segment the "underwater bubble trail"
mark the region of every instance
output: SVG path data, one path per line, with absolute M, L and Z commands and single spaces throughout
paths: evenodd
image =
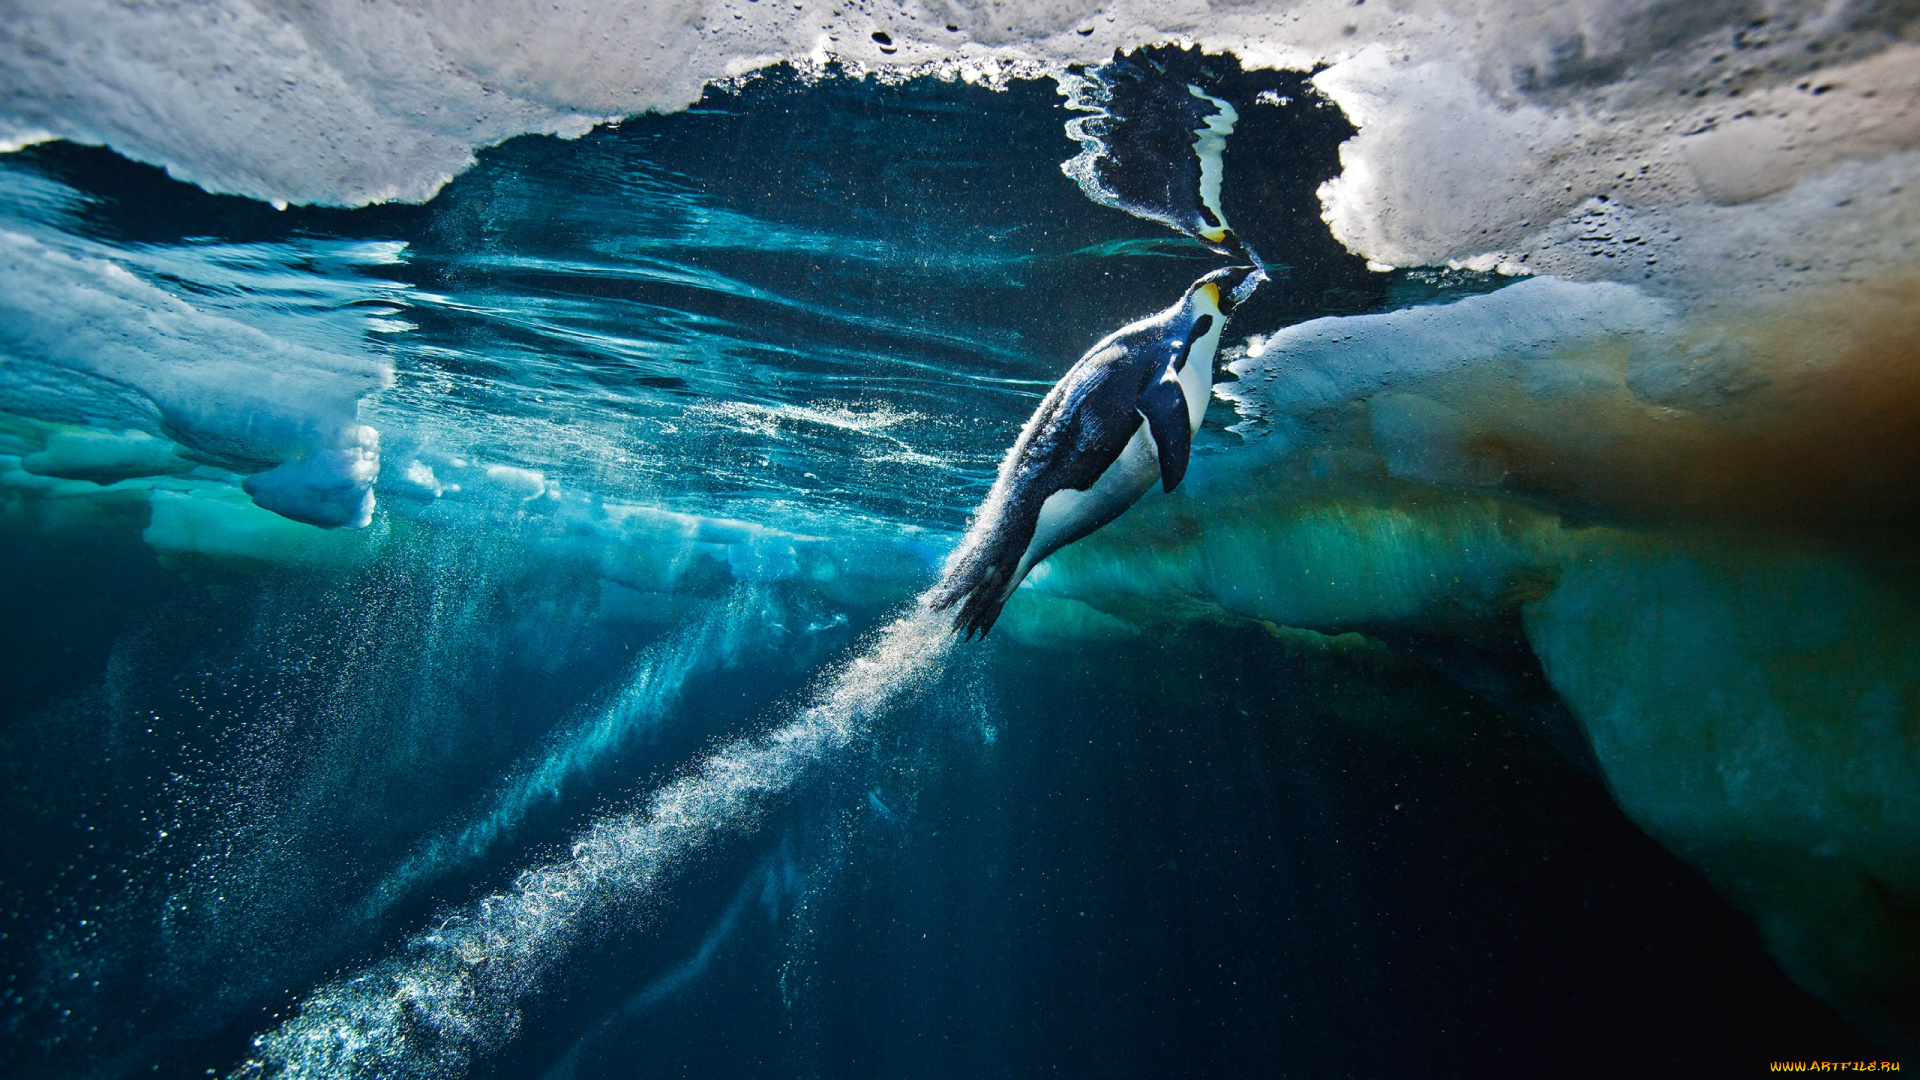
M 680 991 L 704 974 L 721 947 L 732 935 L 750 902 L 763 891 L 766 879 L 776 872 L 764 863 L 741 884 L 722 914 L 690 956 L 631 996 L 618 1010 L 576 1041 L 543 1075 L 542 1080 L 574 1080 L 582 1057 L 591 1050 L 592 1045 Z
M 890 707 L 927 687 L 943 670 L 953 641 L 948 620 L 920 605 L 878 633 L 865 649 L 817 682 L 811 704 L 792 720 L 769 733 L 732 742 L 653 795 L 642 810 L 603 818 L 577 838 L 567 859 L 521 872 L 511 887 L 409 939 L 400 955 L 314 992 L 291 1019 L 255 1040 L 254 1053 L 233 1075 L 332 1078 L 375 1076 L 453 1077 L 463 1074 L 475 1057 L 504 1045 L 518 1031 L 521 1002 L 536 992 L 585 931 L 624 915 L 643 914 L 658 889 L 692 857 L 726 835 L 750 831 L 808 768 L 849 748 Z
M 611 703 L 593 712 L 553 745 L 544 757 L 509 782 L 484 814 L 455 833 L 439 835 L 406 859 L 369 896 L 358 912 L 363 920 L 376 920 L 419 885 L 479 860 L 504 836 L 517 828 L 535 807 L 560 800 L 569 784 L 658 723 L 678 704 L 688 683 L 715 668 L 728 666 L 745 650 L 747 637 L 761 628 L 764 599 L 757 590 L 743 588 L 696 625 L 649 649 L 635 664 L 626 685 Z

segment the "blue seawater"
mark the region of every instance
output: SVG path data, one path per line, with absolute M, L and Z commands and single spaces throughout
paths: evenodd
M 326 211 L 209 194 L 103 149 L 51 142 L 1 157 L 0 369 L 0 773 L 0 1066 L 9 1076 L 1198 1076 L 1703 1075 L 1791 1055 L 1877 1056 L 1873 1042 L 1775 967 L 1753 925 L 1700 875 L 1709 858 L 1660 846 L 1620 810 L 1617 762 L 1555 691 L 1513 603 L 1317 621 L 1222 609 L 1154 623 L 1064 597 L 974 646 L 911 614 L 1038 397 L 1093 340 L 1157 308 L 1219 260 L 1199 244 L 1087 199 L 1059 167 L 1077 151 L 1055 86 L 768 77 L 710 94 L 693 110 L 499 145 L 427 203 Z M 1295 74 L 1263 73 L 1277 107 L 1248 115 L 1229 150 L 1231 214 L 1275 265 L 1275 281 L 1238 315 L 1240 335 L 1482 297 L 1505 280 L 1460 269 L 1371 270 L 1328 236 L 1313 196 L 1352 129 Z M 1196 445 L 1195 484 L 1242 484 L 1260 417 L 1217 402 Z M 1096 573 L 1196 535 L 1184 518 L 1154 536 L 1124 531 L 1049 581 Z M 1526 513 L 1571 513 L 1583 537 L 1630 517 L 1548 485 L 1522 492 Z M 1368 492 L 1431 480 L 1443 513 L 1485 494 L 1392 456 Z M 1300 474 L 1346 483 L 1337 453 Z

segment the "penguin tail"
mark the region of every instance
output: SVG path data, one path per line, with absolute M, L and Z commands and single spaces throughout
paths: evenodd
M 1009 580 L 1012 573 L 1012 566 L 991 564 L 968 566 L 945 583 L 929 605 L 936 611 L 945 611 L 959 604 L 953 620 L 954 633 L 963 635 L 964 639 L 984 638 L 996 621 L 1011 592 Z

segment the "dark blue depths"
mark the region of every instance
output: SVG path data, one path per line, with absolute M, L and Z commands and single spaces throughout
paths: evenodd
M 1729 1074 L 1766 1044 L 1862 1046 L 1850 1028 L 1779 976 L 1749 933 L 1695 875 L 1624 822 L 1600 788 L 1505 716 L 1404 659 L 1292 649 L 1257 634 L 1202 631 L 1165 646 L 1096 651 L 1074 658 L 993 656 L 994 741 L 983 739 L 972 703 L 944 699 L 914 717 L 826 802 L 842 830 L 806 870 L 799 910 L 777 916 L 773 883 L 821 820 L 801 818 L 768 862 L 713 881 L 703 912 L 719 911 L 737 881 L 766 889 L 682 992 L 632 1008 L 567 1051 L 578 1075 L 1061 1076 L 1563 1076 Z M 490 1075 L 523 1075 L 572 1039 L 571 1031 L 543 1051 L 530 1039 Z M 586 990 L 541 1008 L 556 1017 L 594 999 Z M 1169 663 L 1194 681 L 1165 679 Z
M 1601 788 L 1531 729 L 1414 661 L 1368 646 L 1278 641 L 1261 632 L 1208 628 L 1162 642 L 1060 655 L 989 643 L 846 759 L 806 781 L 759 834 L 730 839 L 658 901 L 608 920 L 545 991 L 527 999 L 520 1035 L 476 1071 L 487 1076 L 1593 1075 L 1733 1067 L 1760 1045 L 1857 1046 L 1858 1035 L 1779 976 L 1738 918 L 1691 872 L 1624 821 Z M 37 552 L 13 547 L 40 587 L 10 586 L 12 610 L 119 609 L 111 643 L 92 625 L 52 623 L 46 662 L 8 672 L 8 701 L 43 705 L 8 727 L 7 969 L 16 995 L 5 1052 L 16 1075 L 200 1074 L 235 1062 L 251 1037 L 314 981 L 386 954 L 407 931 L 557 850 L 590 816 L 649 788 L 719 735 L 748 728 L 849 633 L 834 629 L 818 647 L 759 652 L 689 681 L 672 724 L 597 763 L 588 790 L 540 807 L 484 857 L 447 870 L 369 917 L 362 898 L 420 837 L 463 815 L 568 706 L 603 699 L 647 640 L 599 629 L 567 639 L 516 623 L 513 608 L 539 588 L 479 574 L 432 597 L 433 574 L 401 566 L 349 581 L 93 573 L 108 552 Z M 280 865 L 232 865 L 202 847 L 271 832 Z M 77 982 L 50 967 L 37 942 L 46 933 L 89 941 Z M 453 600 L 478 610 L 454 641 L 421 635 L 421 623 Z M 255 746 L 248 769 L 218 768 L 237 739 Z M 165 849 L 180 862 L 152 857 L 158 829 L 197 839 Z M 103 681 L 62 695 L 59 678 L 80 682 L 108 652 Z M 388 656 L 328 655 L 344 640 Z M 88 1032 L 59 1023 L 57 1009 L 88 1020 Z

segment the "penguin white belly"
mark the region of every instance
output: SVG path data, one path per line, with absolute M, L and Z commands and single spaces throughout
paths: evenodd
M 1033 537 L 1012 579 L 1016 586 L 1033 566 L 1053 552 L 1093 532 L 1118 517 L 1160 480 L 1159 456 L 1144 420 L 1111 466 L 1087 490 L 1065 489 L 1056 492 L 1043 501 Z
M 1214 359 L 1225 320 L 1218 317 L 1208 333 L 1194 343 L 1186 366 L 1178 375 L 1188 408 L 1192 434 L 1197 435 L 1201 428 L 1210 401 Z

